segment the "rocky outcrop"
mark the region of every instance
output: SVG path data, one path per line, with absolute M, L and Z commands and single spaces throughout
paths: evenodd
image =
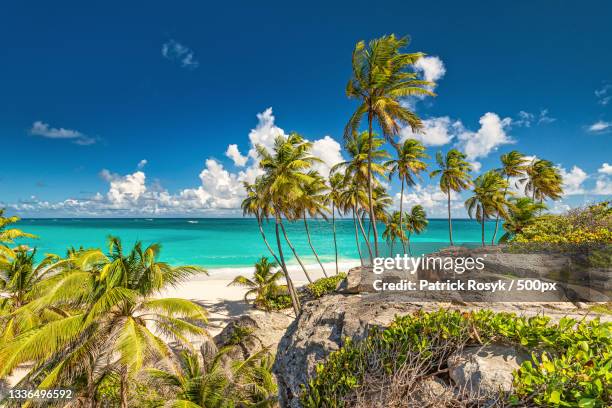
M 453 380 L 454 384 L 461 389 L 465 389 L 469 392 L 485 395 L 497 395 L 500 391 L 509 392 L 512 388 L 513 372 L 517 370 L 522 362 L 528 360 L 529 356 L 513 347 L 498 345 L 488 345 L 480 347 L 476 346 L 467 347 L 463 350 L 450 356 L 448 360 L 449 377 Z

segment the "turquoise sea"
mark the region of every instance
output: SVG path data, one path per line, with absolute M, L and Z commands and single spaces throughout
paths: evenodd
M 218 268 L 230 268 L 251 266 L 261 255 L 269 255 L 263 243 L 255 220 L 250 218 L 224 218 L 138 219 L 71 219 L 59 218 L 55 219 L 24 219 L 18 224 L 19 228 L 37 235 L 39 239 L 27 241 L 28 245 L 37 247 L 39 256 L 45 253 L 64 255 L 68 247 L 106 248 L 106 238 L 110 235 L 119 236 L 126 247 L 138 240 L 146 244 L 157 242 L 162 244 L 161 260 L 174 264 L 192 264 L 211 269 Z M 413 253 L 424 253 L 448 245 L 448 225 L 446 219 L 431 219 L 427 230 L 420 235 L 412 237 Z M 331 223 L 323 220 L 309 220 L 309 226 L 314 246 L 323 262 L 334 262 L 334 253 Z M 336 221 L 337 237 L 340 260 L 359 260 L 355 244 L 353 220 L 342 219 Z M 303 222 L 286 223 L 287 232 L 299 255 L 308 263 L 316 262 L 307 242 Z M 454 241 L 465 243 L 480 243 L 480 225 L 473 220 L 453 220 Z M 275 246 L 274 226 L 272 222 L 264 226 L 270 244 Z M 486 224 L 487 236 L 490 241 L 494 225 L 493 221 Z M 291 259 L 289 249 L 285 246 L 286 257 Z M 381 224 L 379 234 L 385 228 Z

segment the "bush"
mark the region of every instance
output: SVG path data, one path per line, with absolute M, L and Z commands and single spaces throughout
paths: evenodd
M 271 310 L 282 310 L 287 309 L 292 307 L 291 297 L 288 295 L 276 295 L 278 296 L 271 297 L 266 300 L 267 307 Z
M 386 382 L 381 385 L 377 398 L 385 398 L 382 391 L 396 373 L 404 375 L 403 383 L 409 387 L 416 387 L 422 378 L 434 375 L 443 369 L 449 355 L 466 345 L 497 342 L 511 344 L 532 352 L 532 361 L 525 362 L 515 374 L 513 394 L 505 396 L 505 404 L 520 405 L 598 407 L 608 406 L 612 401 L 612 324 L 597 320 L 577 322 L 566 317 L 557 324 L 551 324 L 548 318 L 541 316 L 527 318 L 508 313 L 495 313 L 485 310 L 469 313 L 442 310 L 432 313 L 417 312 L 412 315 L 397 317 L 387 329 L 374 329 L 364 341 L 355 344 L 348 340 L 341 349 L 330 354 L 325 362 L 316 366 L 316 375 L 305 384 L 300 399 L 305 408 L 326 407 L 331 408 L 352 406 L 364 388 L 371 391 L 372 385 L 384 377 Z M 406 371 L 412 376 L 408 383 L 405 378 Z M 404 396 L 410 396 L 410 389 L 404 391 Z
M 314 298 L 319 298 L 327 294 L 331 293 L 335 291 L 339 283 L 347 277 L 346 273 L 339 273 L 339 274 L 329 277 L 319 279 L 311 283 L 306 286 L 306 290 L 307 294 Z

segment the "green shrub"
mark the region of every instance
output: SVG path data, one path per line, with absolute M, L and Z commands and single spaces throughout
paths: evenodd
M 307 294 L 314 298 L 319 298 L 327 294 L 332 293 L 335 291 L 339 283 L 347 277 L 346 273 L 340 273 L 330 277 L 325 278 L 321 278 L 311 283 L 306 286 L 306 290 Z
M 278 295 L 267 299 L 267 304 L 270 310 L 282 310 L 287 309 L 292 307 L 291 297 L 288 295 Z
M 452 349 L 457 350 L 464 345 L 496 342 L 513 344 L 526 350 L 533 351 L 533 362 L 525 362 L 514 376 L 514 390 L 512 395 L 507 396 L 508 402 L 517 405 L 604 407 L 612 403 L 612 323 L 601 323 L 597 320 L 577 322 L 566 317 L 557 324 L 551 324 L 547 317 L 540 316 L 527 318 L 508 313 L 495 313 L 485 310 L 469 313 L 455 311 L 441 310 L 433 313 L 418 313 L 399 317 L 386 329 L 374 329 L 364 341 L 355 343 L 348 340 L 341 349 L 330 354 L 325 362 L 316 366 L 316 375 L 306 384 L 300 397 L 305 408 L 326 407 L 333 408 L 346 406 L 346 397 L 364 385 L 373 361 L 389 374 L 401 368 L 403 364 L 417 360 L 420 365 L 428 368 L 421 375 L 432 375 L 442 366 Z

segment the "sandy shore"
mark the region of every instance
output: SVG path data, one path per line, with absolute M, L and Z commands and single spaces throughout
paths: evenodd
M 178 297 L 192 300 L 204 306 L 209 314 L 209 325 L 208 329 L 211 335 L 215 335 L 219 333 L 231 318 L 239 316 L 247 312 L 252 307 L 244 301 L 245 288 L 234 286 L 228 286 L 235 276 L 242 275 L 249 277 L 253 274 L 253 267 L 247 268 L 234 268 L 210 269 L 208 275 L 202 274 L 196 275 L 176 287 L 168 289 L 161 293 L 159 297 Z M 297 287 L 309 283 L 299 265 L 291 265 L 289 269 L 292 280 Z M 324 276 L 319 265 L 305 265 L 313 280 Z M 359 265 L 359 261 L 347 261 L 339 264 L 339 271 L 346 271 L 350 268 Z M 335 264 L 323 264 L 329 275 L 335 274 Z M 285 284 L 284 279 L 280 282 Z

